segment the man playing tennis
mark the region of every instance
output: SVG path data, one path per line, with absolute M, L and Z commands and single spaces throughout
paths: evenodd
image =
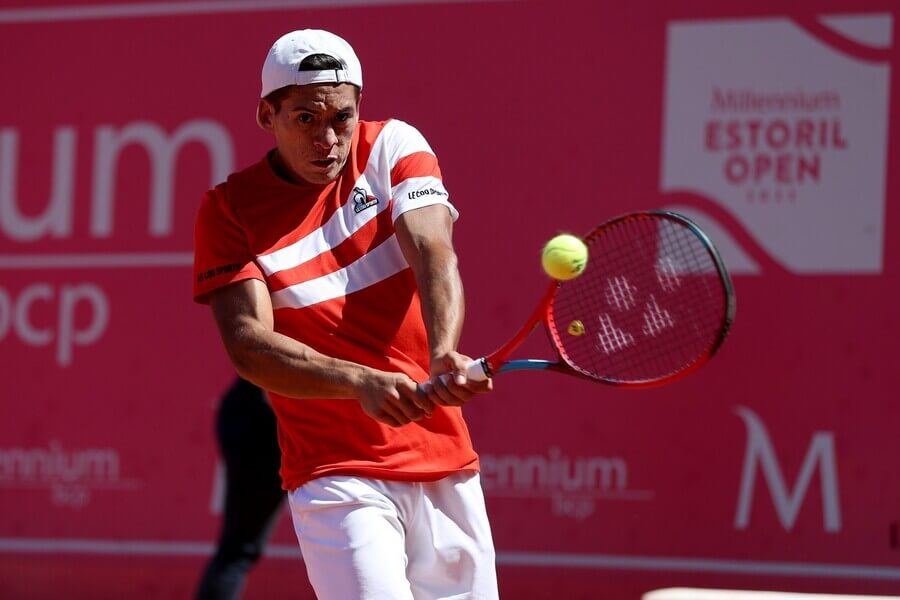
M 194 299 L 210 305 L 225 346 L 240 375 L 270 392 L 283 456 L 280 472 L 310 580 L 320 599 L 497 598 L 493 545 L 478 474 L 478 464 L 460 407 L 475 394 L 490 390 L 490 382 L 469 382 L 463 374 L 470 358 L 455 351 L 463 321 L 463 293 L 450 234 L 458 211 L 450 204 L 435 154 L 418 131 L 401 121 L 368 122 L 357 119 L 363 74 L 354 50 L 343 39 L 320 30 L 290 32 L 275 42 L 264 63 L 257 121 L 275 139 L 275 148 L 256 164 L 233 175 L 204 195 L 195 226 Z

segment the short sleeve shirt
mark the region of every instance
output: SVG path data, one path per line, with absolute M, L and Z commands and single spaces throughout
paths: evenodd
M 434 152 L 417 129 L 399 120 L 357 123 L 347 163 L 338 178 L 327 185 L 293 184 L 276 176 L 267 157 L 204 194 L 195 228 L 194 299 L 206 303 L 210 295 L 224 286 L 250 278 L 265 282 L 271 297 L 276 331 L 330 356 L 389 371 L 402 372 L 419 382 L 428 378 L 428 344 L 415 280 L 395 237 L 394 223 L 403 212 L 435 204 L 445 205 L 455 221 L 459 214 L 449 199 Z M 283 455 L 281 473 L 286 490 L 324 474 L 351 474 L 397 480 L 433 480 L 459 470 L 479 467 L 460 409 L 440 407 L 431 417 L 396 428 L 378 422 L 364 413 L 356 399 L 293 399 L 270 392 L 279 427 L 279 440 Z

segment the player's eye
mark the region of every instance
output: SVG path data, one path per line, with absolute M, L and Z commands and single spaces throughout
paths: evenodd
M 344 123 L 350 120 L 352 115 L 348 112 L 341 112 L 336 115 L 336 121 L 343 123 Z
M 308 113 L 300 113 L 297 118 L 300 123 L 309 123 L 313 122 L 314 118 L 312 114 Z

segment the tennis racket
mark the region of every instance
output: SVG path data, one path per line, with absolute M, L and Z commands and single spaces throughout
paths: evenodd
M 735 315 L 735 296 L 731 280 L 718 253 L 708 236 L 690 219 L 673 212 L 651 211 L 622 215 L 599 226 L 583 238 L 589 252 L 586 270 L 573 280 L 553 282 L 529 319 L 515 335 L 493 353 L 470 362 L 466 375 L 476 382 L 514 370 L 548 370 L 620 386 L 643 387 L 666 383 L 686 375 L 707 362 L 722 345 Z M 508 359 L 538 325 L 542 322 L 557 353 L 556 360 Z

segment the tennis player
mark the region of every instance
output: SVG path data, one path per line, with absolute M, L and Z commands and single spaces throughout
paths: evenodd
M 470 358 L 456 351 L 464 314 L 463 292 L 452 241 L 452 226 L 458 215 L 443 184 L 437 158 L 419 131 L 402 121 L 367 122 L 358 119 L 363 72 L 353 50 L 345 40 L 322 30 L 289 32 L 275 42 L 264 61 L 257 121 L 276 144 L 259 162 L 233 175 L 204 195 L 195 226 L 194 300 L 209 304 L 228 353 L 241 376 L 268 390 L 276 416 L 282 457 L 280 473 L 311 583 L 319 599 L 497 598 L 493 545 L 478 473 L 479 464 L 460 408 L 476 394 L 490 390 L 490 382 L 467 381 L 464 372 Z

